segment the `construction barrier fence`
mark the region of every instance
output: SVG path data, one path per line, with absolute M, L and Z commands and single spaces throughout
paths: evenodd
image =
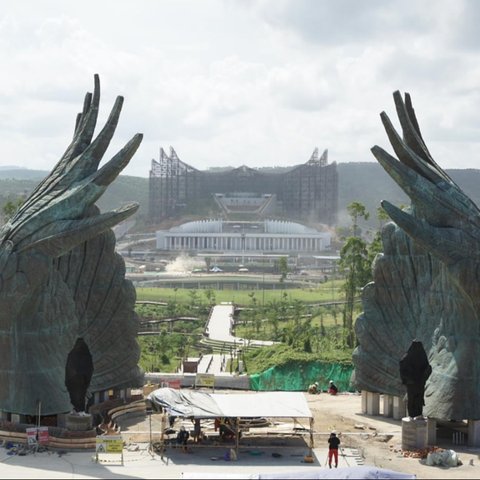
M 340 392 L 356 392 L 350 383 L 351 378 L 354 368 L 352 364 L 331 363 L 316 361 L 309 362 L 293 361 L 280 366 L 274 366 L 263 372 L 250 375 L 250 389 L 257 391 L 306 391 L 311 384 L 318 381 L 320 390 L 327 390 L 329 381 L 333 380 Z

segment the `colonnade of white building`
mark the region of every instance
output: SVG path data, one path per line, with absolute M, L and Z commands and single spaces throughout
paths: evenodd
M 226 234 L 194 234 L 177 233 L 161 231 L 157 233 L 157 248 L 165 250 L 194 251 L 200 251 L 204 250 L 213 251 L 263 252 L 284 252 L 288 251 L 305 252 L 317 252 L 322 250 L 330 244 L 330 236 L 321 234 L 315 235 L 261 235 L 242 234 L 238 235 Z

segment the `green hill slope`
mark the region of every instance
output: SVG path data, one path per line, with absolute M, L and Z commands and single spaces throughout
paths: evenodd
M 350 223 L 346 211 L 347 205 L 354 201 L 358 201 L 364 204 L 371 215 L 369 223 L 372 227 L 376 227 L 376 211 L 382 199 L 386 199 L 397 205 L 408 204 L 409 200 L 406 196 L 377 163 L 371 162 L 357 163 L 338 163 L 339 183 L 339 225 L 346 225 Z M 111 210 L 130 202 L 137 202 L 141 205 L 137 217 L 147 220 L 148 214 L 148 178 L 128 176 L 120 176 L 97 202 L 102 211 Z M 37 171 L 25 169 L 8 169 L 0 172 L 0 208 L 7 201 L 30 193 L 40 179 L 44 177 L 48 172 Z M 472 199 L 476 204 L 480 206 L 480 170 L 474 169 L 453 169 L 446 171 L 452 178 Z M 212 211 L 204 213 L 212 216 Z M 16 174 L 21 178 L 13 178 Z

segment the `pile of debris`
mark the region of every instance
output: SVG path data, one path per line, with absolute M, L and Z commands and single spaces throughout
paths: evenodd
M 398 453 L 406 458 L 420 459 L 425 465 L 432 466 L 437 465 L 450 467 L 462 465 L 462 463 L 457 454 L 454 450 L 444 449 L 437 446 L 425 447 L 427 448 L 412 450 L 403 450 L 400 448 L 396 449 L 392 444 L 389 449 L 394 453 Z
M 443 449 L 436 446 L 428 447 L 422 449 L 408 450 L 404 450 L 400 448 L 396 448 L 392 445 L 390 445 L 390 448 L 394 453 L 398 453 L 407 458 L 411 458 L 426 459 L 429 453 L 435 452 Z
M 31 445 L 22 443 L 18 443 L 9 441 L 3 441 L 0 446 L 7 450 L 7 455 L 12 456 L 17 455 L 21 456 L 25 456 L 32 453 L 36 453 L 47 452 L 49 451 L 47 447 L 42 445 Z M 65 451 L 58 451 L 59 456 L 65 453 Z

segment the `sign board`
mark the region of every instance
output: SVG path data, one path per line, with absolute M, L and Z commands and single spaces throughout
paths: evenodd
M 196 375 L 195 382 L 195 386 L 198 387 L 207 387 L 214 388 L 215 381 L 215 377 L 214 374 L 201 374 L 197 373 Z
M 27 443 L 30 447 L 31 446 L 37 445 L 37 429 L 36 427 L 26 428 L 27 439 Z
M 42 445 L 48 444 L 49 440 L 49 431 L 47 426 L 40 426 L 42 427 L 38 427 L 38 443 Z
M 96 453 L 108 454 L 112 453 L 117 454 L 122 454 L 123 450 L 123 440 L 121 435 L 101 435 L 96 437 Z
M 118 462 L 118 458 L 120 458 L 121 464 L 124 465 L 123 454 L 123 440 L 121 435 L 100 435 L 96 437 L 96 458 L 97 464 L 100 460 L 110 462 Z M 106 460 L 108 459 L 104 457 L 109 457 L 112 459 Z
M 39 444 L 43 445 L 48 444 L 49 440 L 49 432 L 47 426 L 43 426 L 39 427 L 30 427 L 26 429 L 27 437 L 27 445 L 33 446 Z

